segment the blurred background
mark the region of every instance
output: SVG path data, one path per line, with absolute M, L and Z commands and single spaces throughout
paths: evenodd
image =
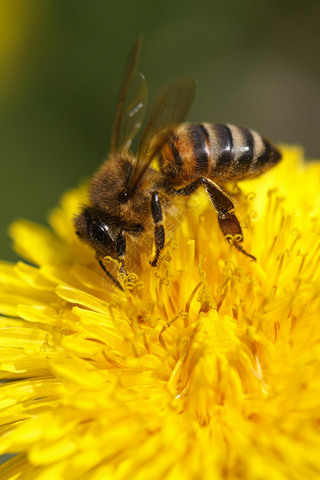
M 11 220 L 20 217 L 44 223 L 48 212 L 56 205 L 62 193 L 93 173 L 107 153 L 115 104 L 127 56 L 139 33 L 144 33 L 144 42 L 139 66 L 146 76 L 151 95 L 163 84 L 176 77 L 191 76 L 197 81 L 197 95 L 188 119 L 196 121 L 228 122 L 253 128 L 275 141 L 303 145 L 308 158 L 320 158 L 318 113 L 320 109 L 320 1 L 243 0 L 235 1 L 201 0 L 194 2 L 171 0 L 153 1 L 64 0 L 0 0 L 0 133 L 0 259 L 15 260 L 6 231 Z

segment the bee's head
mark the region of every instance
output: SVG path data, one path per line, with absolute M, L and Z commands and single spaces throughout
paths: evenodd
M 88 207 L 86 206 L 78 216 L 74 219 L 76 233 L 80 238 L 80 239 L 94 248 L 99 257 L 103 257 L 107 256 L 116 257 L 116 240 L 119 230 L 116 224 L 116 220 L 98 209 L 94 207 Z
M 108 159 L 100 168 L 93 178 L 90 188 L 90 197 L 92 204 L 97 206 L 102 210 L 107 212 L 112 215 L 119 215 L 120 209 L 120 205 L 127 203 L 132 196 L 132 192 L 129 191 L 128 185 L 132 174 L 134 158 L 126 153 L 118 153 L 110 156 Z
M 132 195 L 132 194 L 127 187 L 123 187 L 125 188 L 119 192 L 119 200 L 120 204 L 124 204 L 128 202 Z

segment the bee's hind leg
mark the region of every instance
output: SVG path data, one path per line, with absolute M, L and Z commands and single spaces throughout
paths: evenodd
M 210 180 L 206 179 L 205 186 L 211 200 L 217 212 L 219 225 L 224 235 L 230 243 L 232 242 L 233 244 L 240 252 L 254 260 L 257 260 L 254 256 L 246 252 L 243 248 L 240 242 L 243 240 L 243 235 L 241 227 L 237 218 L 234 212 L 234 206 L 232 202 L 224 192 Z M 235 238 L 238 237 L 238 240 Z
M 237 218 L 234 212 L 234 205 L 228 196 L 212 181 L 204 177 L 201 177 L 185 187 L 175 191 L 175 194 L 187 196 L 192 194 L 199 186 L 203 185 L 206 189 L 211 201 L 214 206 L 218 216 L 219 225 L 224 235 L 231 244 L 231 241 L 240 252 L 254 260 L 257 258 L 245 251 L 240 243 L 243 239 L 243 235 L 241 227 Z M 238 237 L 238 241 L 232 240 L 236 237 Z
M 158 262 L 161 251 L 163 249 L 165 241 L 165 232 L 163 224 L 163 220 L 161 204 L 158 193 L 153 191 L 151 199 L 151 210 L 152 216 L 155 226 L 154 234 L 155 238 L 155 242 L 156 252 L 154 259 L 149 263 L 153 266 L 156 266 Z

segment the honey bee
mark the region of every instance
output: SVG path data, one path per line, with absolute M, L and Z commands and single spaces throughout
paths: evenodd
M 149 264 L 156 266 L 165 243 L 164 216 L 172 204 L 173 196 L 191 196 L 200 186 L 204 187 L 217 214 L 220 228 L 225 237 L 242 253 L 255 260 L 254 256 L 246 252 L 241 244 L 243 237 L 241 226 L 235 214 L 233 201 L 221 186 L 227 182 L 245 179 L 260 175 L 280 161 L 281 155 L 278 149 L 265 138 L 253 130 L 236 126 L 211 123 L 182 123 L 194 97 L 195 85 L 191 79 L 177 80 L 163 87 L 156 97 L 135 155 L 130 150 L 133 139 L 141 127 L 147 101 L 147 89 L 144 76 L 136 71 L 141 42 L 139 38 L 130 54 L 115 117 L 109 156 L 92 179 L 89 191 L 90 204 L 83 206 L 81 212 L 75 219 L 75 230 L 80 239 L 94 249 L 100 266 L 113 282 L 122 290 L 120 283 L 107 269 L 103 260 L 108 255 L 120 262 L 120 271 L 126 273 L 125 263 L 127 239 L 142 236 L 149 225 L 153 225 L 155 255 Z M 151 168 L 151 162 L 158 161 L 158 169 Z M 134 91 L 130 97 L 129 90 Z

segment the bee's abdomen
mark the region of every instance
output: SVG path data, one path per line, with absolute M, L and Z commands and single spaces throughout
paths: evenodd
M 209 133 L 203 124 L 181 124 L 170 134 L 169 138 L 162 151 L 160 157 L 160 166 L 163 174 L 171 183 L 180 183 L 189 181 L 202 176 L 208 176 L 210 168 L 210 144 Z
M 238 179 L 258 175 L 271 167 L 280 161 L 281 155 L 279 151 L 270 141 L 253 130 L 228 124 L 227 125 L 215 124 L 203 124 L 208 132 L 210 140 L 210 167 L 209 176 L 215 176 L 222 177 L 226 179 Z
M 258 175 L 274 165 L 281 159 L 281 155 L 277 148 L 271 144 L 268 140 L 253 130 L 236 126 L 204 123 L 205 124 L 182 124 L 175 129 L 163 150 L 160 160 L 163 174 L 170 180 L 177 183 L 201 176 L 220 179 L 225 181 L 230 179 L 234 180 Z

